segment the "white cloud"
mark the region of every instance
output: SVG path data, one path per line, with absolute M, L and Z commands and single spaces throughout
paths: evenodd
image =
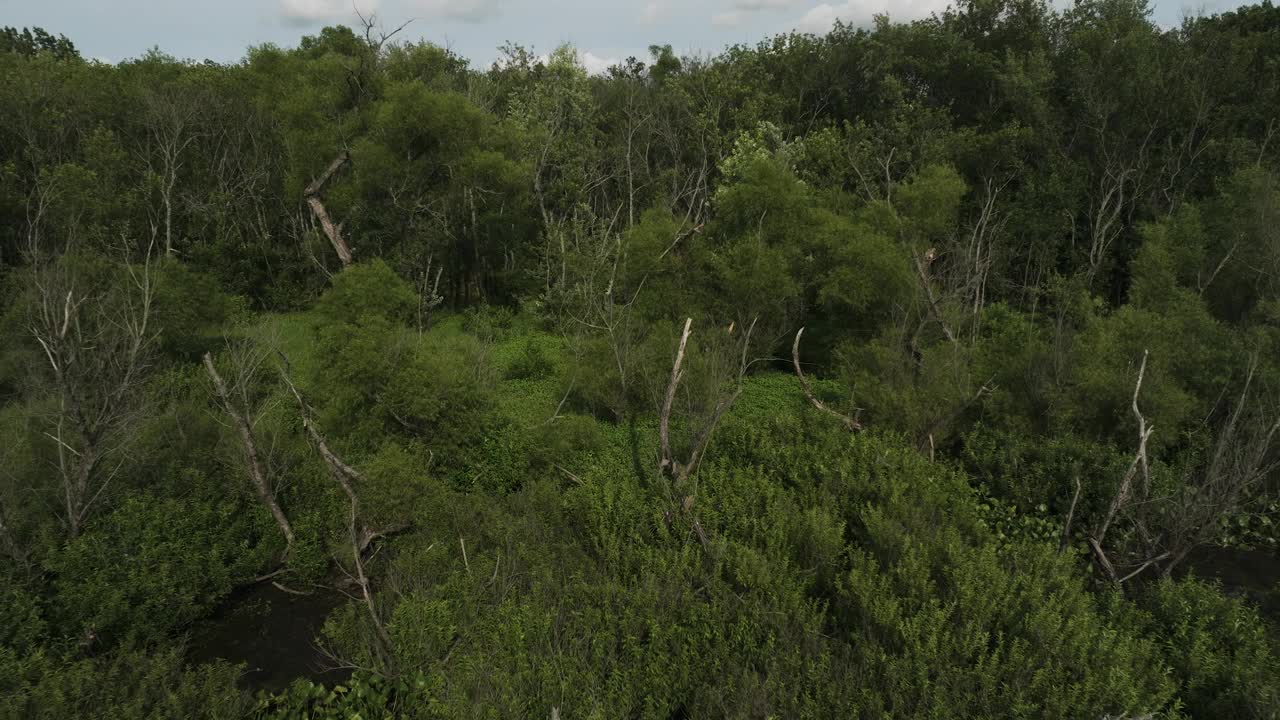
M 935 12 L 941 12 L 951 4 L 948 0 L 848 0 L 836 5 L 823 3 L 812 8 L 794 24 L 795 29 L 805 33 L 826 34 L 837 20 L 857 26 L 870 26 L 875 16 L 881 14 L 889 15 L 893 21 L 904 22 L 924 18 Z
M 616 58 L 604 58 L 596 55 L 589 51 L 579 53 L 579 59 L 583 66 L 589 74 L 595 75 L 602 74 L 607 71 L 609 67 L 617 64 L 621 61 Z
M 578 63 L 588 74 L 593 75 L 604 74 L 611 67 L 622 62 L 616 57 L 603 57 L 588 51 L 582 51 L 572 47 Z M 545 64 L 550 61 L 550 55 L 544 53 L 535 57 L 537 61 Z
M 416 0 L 412 6 L 429 18 L 454 20 L 471 23 L 478 23 L 499 15 L 502 0 Z
M 376 9 L 378 0 L 308 0 L 280 0 L 281 11 L 287 20 L 300 23 L 314 23 L 350 17 L 357 11 L 367 15 Z

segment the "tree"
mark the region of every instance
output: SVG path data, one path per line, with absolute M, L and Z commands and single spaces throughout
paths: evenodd
M 67 255 L 52 261 L 38 261 L 33 270 L 29 330 L 47 362 L 47 393 L 52 404 L 44 435 L 54 442 L 56 476 L 60 479 L 62 511 L 58 514 L 71 538 L 78 536 L 92 512 L 98 508 L 123 464 L 122 454 L 132 439 L 132 432 L 143 412 L 142 391 L 155 343 L 155 330 L 151 324 L 155 286 L 150 248 L 141 265 L 114 265 L 97 258 Z
M 20 32 L 17 28 L 6 26 L 0 29 L 0 52 L 8 52 L 31 57 L 43 54 L 47 54 L 61 61 L 80 60 L 80 54 L 71 41 L 63 35 L 53 36 L 42 28 L 23 28 Z

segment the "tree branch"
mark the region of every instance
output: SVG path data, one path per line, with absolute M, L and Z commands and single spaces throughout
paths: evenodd
M 817 398 L 813 392 L 808 380 L 802 370 L 799 351 L 801 336 L 806 328 L 802 327 L 797 331 L 793 344 L 792 353 L 793 365 L 805 396 L 815 408 L 842 421 L 851 432 L 859 432 L 864 428 L 857 419 L 843 414 L 830 408 Z

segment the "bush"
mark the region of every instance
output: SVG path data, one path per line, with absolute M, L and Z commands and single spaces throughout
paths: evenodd
M 485 305 L 471 308 L 464 313 L 464 330 L 484 342 L 496 342 L 505 339 L 512 330 L 515 324 L 516 318 L 515 312 L 508 307 L 496 305 Z
M 1191 717 L 1257 719 L 1280 717 L 1280 663 L 1269 641 L 1267 628 L 1254 609 L 1242 601 L 1224 596 L 1219 588 L 1193 578 L 1179 580 L 1162 580 L 1147 588 L 1138 603 L 1151 617 L 1145 629 L 1160 642 L 1186 709 Z
M 417 300 L 412 286 L 400 277 L 381 259 L 351 265 L 334 277 L 331 286 L 315 305 L 316 314 L 330 323 L 349 323 L 358 324 L 371 317 L 381 318 L 394 323 L 406 323 L 411 319 Z
M 61 661 L 45 655 L 29 656 L 23 666 L 25 674 L 9 692 L 0 693 L 0 720 L 62 720 L 66 718 L 89 720 L 230 720 L 241 718 L 251 705 L 245 694 L 235 687 L 241 669 L 222 662 L 192 667 L 185 665 L 181 647 L 172 647 L 153 653 L 136 650 L 121 651 L 101 658 Z M 10 672 L 0 656 L 0 669 Z
M 231 503 L 215 505 L 178 499 L 137 496 L 127 499 L 84 534 L 70 541 L 51 563 L 56 572 L 57 613 L 60 626 L 70 633 L 91 633 L 108 647 L 128 638 L 159 641 L 172 631 L 208 613 L 233 586 L 263 567 L 266 562 L 251 514 Z
M 221 329 L 232 317 L 244 314 L 243 303 L 223 292 L 214 278 L 175 260 L 166 260 L 159 265 L 155 285 L 155 297 L 153 301 L 155 325 L 159 328 L 161 350 L 172 357 L 192 360 L 222 344 Z
M 600 448 L 604 440 L 598 421 L 593 418 L 580 415 L 569 414 L 559 416 L 553 421 L 544 424 L 535 430 L 530 449 L 530 460 L 534 469 L 542 469 L 557 464 L 563 465 L 570 464 L 579 454 L 591 452 Z
M 553 373 L 557 364 L 543 346 L 534 336 L 530 336 L 525 341 L 520 352 L 508 366 L 505 373 L 506 379 L 529 380 L 545 377 Z
M 357 671 L 349 681 L 331 688 L 308 681 L 299 680 L 277 696 L 262 699 L 250 715 L 257 720 L 294 720 L 300 718 L 311 720 L 349 720 L 353 718 L 420 717 L 431 709 L 424 698 L 435 684 L 420 674 L 393 679 L 365 671 Z

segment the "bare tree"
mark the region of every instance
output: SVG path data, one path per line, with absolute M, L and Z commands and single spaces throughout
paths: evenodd
M 1000 211 L 997 204 L 1001 193 L 1014 176 L 1010 176 L 1001 183 L 988 178 L 983 182 L 978 214 L 968 235 L 968 241 L 963 250 L 963 279 L 962 286 L 969 302 L 972 314 L 976 321 L 985 306 L 988 279 L 996 258 L 996 252 L 1003 234 L 1004 228 L 1009 218 L 1008 214 Z
M 924 292 L 930 313 L 941 329 L 947 340 L 954 345 L 958 343 L 958 338 L 952 330 L 944 312 L 941 300 L 934 289 L 931 268 L 937 256 L 936 248 L 930 248 L 922 255 L 913 252 L 913 259 L 922 291 Z
M 1131 403 L 1131 411 L 1137 423 L 1138 429 L 1137 449 L 1128 469 L 1122 478 L 1103 518 L 1095 531 L 1087 540 L 1096 560 L 1106 576 L 1116 584 L 1120 584 L 1150 566 L 1154 560 L 1144 560 L 1133 573 L 1121 578 L 1112 561 L 1105 550 L 1105 543 L 1108 533 L 1121 510 L 1126 508 L 1132 500 L 1134 492 L 1134 480 L 1140 476 L 1143 488 L 1150 489 L 1150 469 L 1147 448 L 1147 444 L 1154 430 L 1146 421 L 1140 410 L 1138 402 L 1144 377 L 1149 353 L 1144 351 L 1137 377 Z
M 51 374 L 51 391 L 56 405 L 45 435 L 56 444 L 56 471 L 61 482 L 61 520 L 71 538 L 79 535 L 87 518 L 101 502 L 123 464 L 123 452 L 141 415 L 142 389 L 150 365 L 156 333 L 150 324 L 155 287 L 150 247 L 141 266 L 123 263 L 124 278 L 95 278 L 80 270 L 74 260 L 33 261 L 34 300 L 29 317 L 29 331 L 41 348 Z
M 692 527 L 704 547 L 710 545 L 707 536 L 693 510 L 696 499 L 696 490 L 690 485 L 690 479 L 702 460 L 718 423 L 742 392 L 747 371 L 750 365 L 748 357 L 752 333 L 756 324 L 754 320 L 742 335 L 740 358 L 738 362 L 732 388 L 727 392 L 721 392 L 710 410 L 697 424 L 685 459 L 678 458 L 673 451 L 671 440 L 671 416 L 677 392 L 684 375 L 683 365 L 691 332 L 692 318 L 686 318 L 667 387 L 663 397 L 659 418 L 659 471 L 669 482 L 673 501 L 678 498 L 678 510 L 689 519 Z M 734 329 L 730 325 L 729 334 Z
M 1167 576 L 1196 548 L 1212 541 L 1221 519 L 1239 511 L 1251 496 L 1253 491 L 1280 467 L 1273 451 L 1277 434 L 1280 430 L 1280 413 L 1264 408 L 1256 408 L 1256 359 L 1250 362 L 1241 392 L 1231 413 L 1217 432 L 1208 466 L 1186 469 L 1178 493 L 1169 501 L 1172 506 L 1171 521 L 1163 528 L 1158 542 L 1169 554 L 1161 567 L 1161 573 Z
M 211 354 L 207 353 L 203 356 L 204 367 L 213 385 L 213 391 L 220 406 L 231 420 L 239 437 L 250 480 L 260 501 L 269 510 L 286 541 L 286 555 L 291 548 L 295 537 L 293 529 L 287 517 L 277 500 L 253 430 L 255 422 L 251 409 L 250 390 L 266 357 L 266 352 L 247 345 L 235 346 L 228 344 L 229 355 L 234 371 L 230 386 L 216 368 Z
M 417 327 L 419 334 L 425 332 L 429 322 L 431 312 L 442 303 L 444 298 L 439 294 L 439 287 L 444 268 L 442 264 L 437 268 L 433 279 L 431 274 L 434 256 L 428 256 L 425 270 L 420 275 L 416 284 L 418 295 L 417 318 Z
M 1232 411 L 1215 434 L 1212 454 L 1207 465 L 1186 467 L 1175 492 L 1160 496 L 1152 486 L 1147 444 L 1153 430 L 1140 411 L 1138 402 L 1148 357 L 1144 351 L 1130 408 L 1138 427 L 1137 450 L 1096 530 L 1087 540 L 1095 559 L 1106 577 L 1118 586 L 1151 568 L 1167 577 L 1196 548 L 1212 541 L 1221 519 L 1241 509 L 1253 490 L 1280 467 L 1274 455 L 1274 442 L 1280 430 L 1280 414 L 1269 418 L 1253 408 L 1256 361 L 1251 361 L 1239 396 Z M 1130 534 L 1109 549 L 1106 542 L 1109 533 L 1123 516 L 1128 522 Z
M 174 251 L 173 228 L 173 214 L 177 181 L 183 165 L 185 152 L 200 137 L 199 121 L 204 110 L 202 103 L 192 96 L 192 88 L 172 86 L 159 91 L 148 92 L 142 104 L 146 133 L 146 147 L 143 154 L 146 162 L 157 179 L 163 214 L 164 243 L 165 253 L 170 254 Z

